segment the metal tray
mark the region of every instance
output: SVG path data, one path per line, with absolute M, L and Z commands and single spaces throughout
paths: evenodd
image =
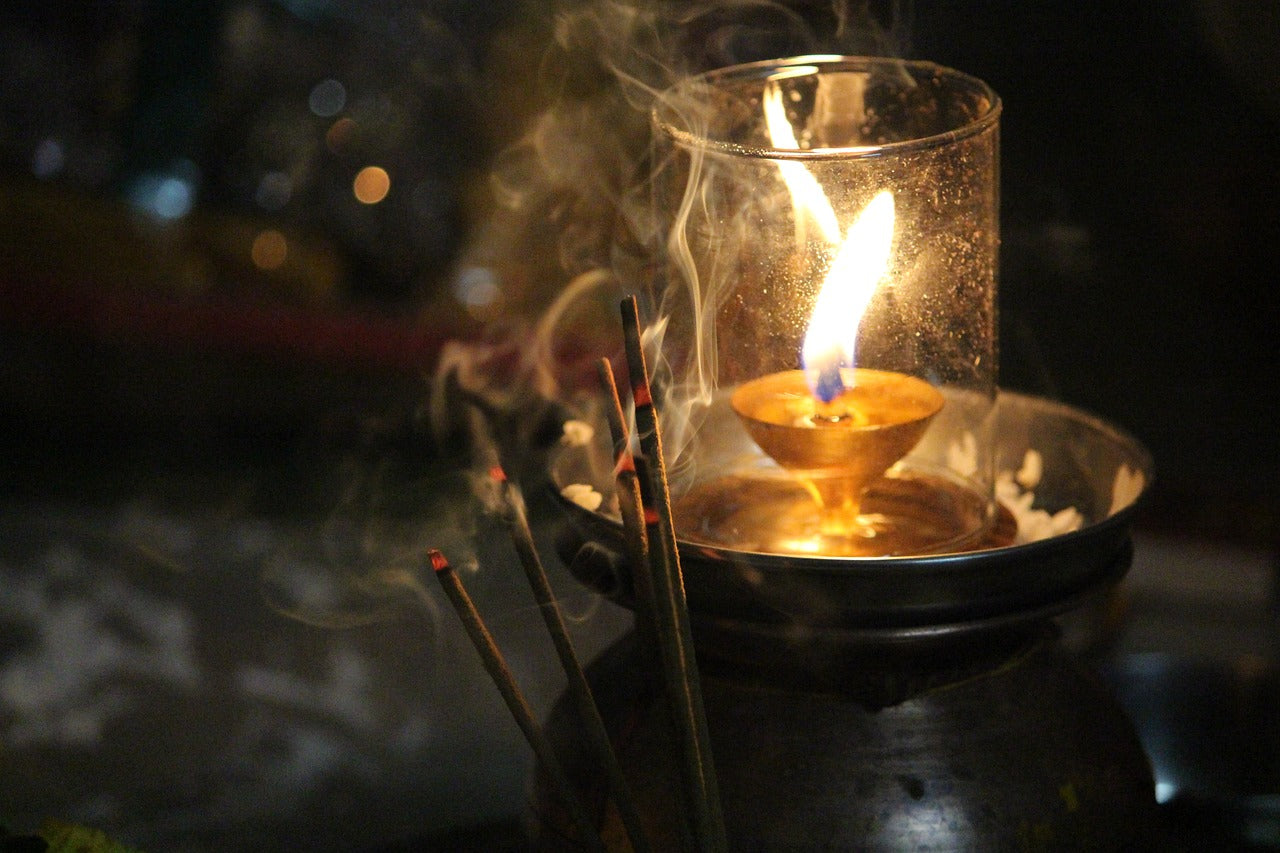
M 1035 489 L 1036 505 L 1051 512 L 1074 506 L 1084 517 L 1079 529 L 1037 541 L 960 553 L 879 558 L 838 558 L 745 552 L 686 541 L 678 535 L 685 588 L 690 608 L 696 615 L 767 623 L 862 629 L 902 629 L 993 620 L 1014 614 L 1044 612 L 1124 573 L 1131 550 L 1129 530 L 1133 514 L 1154 478 L 1151 456 L 1140 443 L 1120 429 L 1092 415 L 1056 401 L 1004 391 L 998 398 L 997 470 L 1018 471 L 1028 450 L 1036 450 L 1043 458 L 1043 476 Z M 632 596 L 620 520 L 605 509 L 613 503 L 609 464 L 600 464 L 597 447 L 564 447 L 551 459 L 550 474 L 556 493 L 572 483 L 587 483 L 606 497 L 600 510 L 590 511 L 560 496 L 573 535 L 563 538 L 561 551 L 578 579 L 626 604 Z

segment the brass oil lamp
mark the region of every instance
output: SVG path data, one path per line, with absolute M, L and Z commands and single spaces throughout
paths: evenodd
M 854 223 L 821 288 L 802 350 L 803 369 L 775 373 L 739 384 L 729 402 L 755 443 L 812 494 L 812 508 L 802 499 L 785 508 L 776 526 L 779 542 L 812 542 L 823 552 L 846 556 L 927 547 L 928 541 L 909 542 L 910 530 L 888 527 L 883 516 L 876 518 L 860 511 L 865 490 L 914 447 L 945 400 L 928 382 L 903 373 L 851 367 L 856 342 L 857 319 L 883 272 L 892 235 L 893 195 L 878 193 Z
M 1057 642 L 1053 620 L 1119 582 L 1130 562 L 1129 519 L 1151 476 L 1151 460 L 1141 445 L 1111 425 L 1057 402 L 998 391 L 996 371 L 999 98 L 980 80 L 930 63 L 851 57 L 809 56 L 722 69 L 684 81 L 660 97 L 653 112 L 655 210 L 663 226 L 648 331 L 685 590 L 731 850 L 1137 849 L 1150 842 L 1155 799 L 1150 768 L 1129 722 L 1097 680 Z M 637 650 L 625 641 L 596 663 L 597 684 L 612 698 L 617 747 L 656 839 L 676 850 L 670 733 L 660 691 L 637 675 Z M 630 606 L 634 598 L 613 491 L 610 447 L 566 449 L 552 464 L 553 481 L 567 492 L 584 484 L 605 497 L 598 509 L 565 503 L 570 528 L 561 552 L 576 577 Z M 997 500 L 1023 466 L 1043 469 L 1031 493 Z M 548 727 L 571 750 L 576 730 L 571 717 L 558 712 Z M 1028 508 L 1071 525 L 1037 528 L 1023 518 Z M 563 830 L 548 812 L 541 838 L 554 850 Z M 581 789 L 597 789 L 601 781 L 583 764 Z
M 689 536 L 707 544 L 768 553 L 868 557 L 959 551 L 984 540 L 998 520 L 991 466 L 996 360 L 994 300 L 998 238 L 997 135 L 1000 101 L 983 83 L 947 69 L 882 61 L 805 57 L 743 66 L 688 80 L 664 95 L 655 109 L 656 211 L 666 215 L 666 273 L 655 296 L 662 329 L 659 368 L 665 388 L 664 435 L 678 435 L 672 464 L 678 513 Z M 724 458 L 727 406 L 762 454 Z

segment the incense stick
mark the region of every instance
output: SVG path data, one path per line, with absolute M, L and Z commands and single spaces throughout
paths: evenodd
M 606 392 L 606 413 L 615 452 L 615 485 L 632 575 L 635 600 L 637 646 L 642 664 L 655 685 L 666 682 L 662 648 L 657 638 L 660 630 L 654 618 L 658 603 L 654 597 L 653 562 L 649 544 L 658 542 L 657 514 L 653 507 L 644 458 L 632 454 L 622 403 L 609 358 L 602 358 L 598 364 L 598 373 Z M 678 786 L 682 849 L 698 849 L 693 819 L 697 795 L 688 769 L 682 769 L 681 776 L 685 784 Z M 684 730 L 676 721 L 676 712 L 673 704 L 668 714 L 676 741 L 680 741 L 680 732 Z
M 673 523 L 657 413 L 651 396 L 649 376 L 641 343 L 638 309 L 634 295 L 624 299 L 621 306 L 629 376 L 632 388 L 638 439 L 649 468 L 648 476 L 639 478 L 643 488 L 647 479 L 657 517 L 657 543 L 649 539 L 656 607 L 654 615 L 669 698 L 682 745 L 683 765 L 694 811 L 695 834 L 704 851 L 727 851 L 727 840 L 708 733 Z
M 502 487 L 506 509 L 505 516 L 512 540 L 568 680 L 568 687 L 591 744 L 606 772 L 606 776 L 625 831 L 635 853 L 645 853 L 650 849 L 644 834 L 640 817 L 586 677 L 566 628 L 559 605 L 551 588 L 532 535 L 522 494 L 516 485 L 509 482 L 502 467 L 490 469 L 490 475 Z
M 614 471 L 615 487 L 631 571 L 636 617 L 635 622 L 640 648 L 647 659 L 653 658 L 656 647 L 653 625 L 654 602 L 649 549 L 644 507 L 636 467 L 629 445 L 629 437 L 621 402 L 610 360 L 603 357 L 598 364 L 599 377 L 606 392 L 606 414 L 613 442 L 615 465 Z M 660 678 L 658 668 L 654 666 L 654 673 Z
M 615 380 L 611 361 L 607 358 L 601 358 L 597 364 L 598 376 L 606 392 L 606 418 L 610 431 L 616 462 L 624 454 L 629 455 L 629 437 L 620 395 Z
M 458 615 L 491 678 L 574 822 L 579 828 L 584 842 L 593 849 L 607 853 L 607 849 L 597 827 L 593 823 L 572 786 L 503 657 L 461 581 L 442 552 L 431 548 L 428 556 L 437 578 Z

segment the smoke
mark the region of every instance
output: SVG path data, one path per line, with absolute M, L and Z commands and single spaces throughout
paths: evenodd
M 477 564 L 475 541 L 480 511 L 464 473 L 439 473 L 408 484 L 392 482 L 389 459 L 378 465 L 350 459 L 336 474 L 345 482 L 344 490 L 318 529 L 307 529 L 284 541 L 267 556 L 260 581 L 262 593 L 269 605 L 284 615 L 307 624 L 330 629 L 343 629 L 404 617 L 410 605 L 420 605 L 430 625 L 440 618 L 432 598 L 427 592 L 429 567 L 424 566 L 424 555 L 429 547 L 448 549 L 459 571 L 475 571 Z
M 262 578 L 263 593 L 275 609 L 310 624 L 337 629 L 397 617 L 408 603 L 426 606 L 432 623 L 438 617 L 422 578 L 424 553 L 439 547 L 463 573 L 480 570 L 476 547 L 486 517 L 500 510 L 486 472 L 492 459 L 518 460 L 510 475 L 523 481 L 546 477 L 544 451 L 562 435 L 562 425 L 572 417 L 598 424 L 597 435 L 605 435 L 595 365 L 603 355 L 621 362 L 620 298 L 633 292 L 640 297 L 655 392 L 661 395 L 668 455 L 675 459 L 699 429 L 698 401 L 710 398 L 718 368 L 714 316 L 720 304 L 695 273 L 681 229 L 655 217 L 655 181 L 667 164 L 655 158 L 650 115 L 658 95 L 689 75 L 747 61 L 811 53 L 895 53 L 904 46 L 912 19 L 910 2 L 809 4 L 739 0 L 687 3 L 652 0 L 566 0 L 554 5 L 528 3 L 519 22 L 492 39 L 482 80 L 490 132 L 501 143 L 479 195 L 468 237 L 449 280 L 459 308 L 477 321 L 481 333 L 444 343 L 420 414 L 441 458 L 469 458 L 469 469 L 434 475 L 411 484 L 386 474 L 393 461 L 352 460 L 343 475 L 345 484 L 318 535 L 302 535 L 270 557 Z M 671 364 L 657 357 L 666 336 L 690 326 L 700 345 L 691 364 Z M 674 208 L 680 218 L 709 201 L 685 189 Z M 664 282 L 659 273 L 661 256 L 668 258 L 677 274 Z M 700 117 L 685 112 L 681 121 L 696 128 Z M 749 220 L 743 218 L 738 233 L 749 237 Z M 697 187 L 696 174 L 688 174 L 683 187 Z
M 505 40 L 520 49 L 493 52 L 494 103 L 513 104 L 527 116 L 495 161 L 488 182 L 488 203 L 454 272 L 454 293 L 485 326 L 481 340 L 448 344 L 431 383 L 430 421 L 437 436 L 455 436 L 467 430 L 458 415 L 467 403 L 479 405 L 497 425 L 498 441 L 525 447 L 556 436 L 555 421 L 591 413 L 596 358 L 621 354 L 617 301 L 630 292 L 640 296 L 647 325 L 645 347 L 655 357 L 668 330 L 690 323 L 701 346 L 692 365 L 675 368 L 650 357 L 656 386 L 667 390 L 664 425 L 673 457 L 696 430 L 689 403 L 712 390 L 715 372 L 714 293 L 704 293 L 688 259 L 681 231 L 654 217 L 654 180 L 665 164 L 654 161 L 650 117 L 656 98 L 680 79 L 715 68 L 755 60 L 814 53 L 897 54 L 909 41 L 913 6 L 909 1 L 805 3 L 728 0 L 688 3 L 651 0 L 566 0 L 550 7 L 539 4 Z M 679 281 L 659 281 L 657 260 L 666 255 L 679 271 Z M 703 200 L 688 192 L 675 206 L 683 214 Z M 680 121 L 697 128 L 698 116 L 683 114 Z

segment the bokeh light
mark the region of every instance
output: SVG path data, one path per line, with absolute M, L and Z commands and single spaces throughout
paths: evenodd
M 353 182 L 353 193 L 360 202 L 371 205 L 381 202 L 388 194 L 390 187 L 390 178 L 385 169 L 377 166 L 367 166 L 358 172 Z
M 134 207 L 163 220 L 173 221 L 185 217 L 193 207 L 195 199 L 195 187 L 192 181 L 183 176 L 167 175 L 152 172 L 141 175 L 133 184 L 128 193 L 129 200 Z
M 292 192 L 292 181 L 286 173 L 278 171 L 272 171 L 264 174 L 258 184 L 255 194 L 255 201 L 262 208 L 269 211 L 277 211 L 283 208 L 291 198 Z
M 49 178 L 61 171 L 66 161 L 66 154 L 63 144 L 58 140 L 50 137 L 42 140 L 35 148 L 32 158 L 32 171 L 38 178 Z
M 346 90 L 341 82 L 331 78 L 322 81 L 313 87 L 308 98 L 308 105 L 313 114 L 320 117 L 331 117 L 337 114 L 344 108 L 346 100 Z
M 454 279 L 452 288 L 456 298 L 470 309 L 483 308 L 493 303 L 500 291 L 494 272 L 489 268 L 477 266 L 469 266 L 461 269 Z
M 283 265 L 287 257 L 288 247 L 287 241 L 283 234 L 277 230 L 270 229 L 260 232 L 254 239 L 251 250 L 251 257 L 254 265 L 260 269 L 268 271 L 277 269 Z
M 354 134 L 357 124 L 354 120 L 348 117 L 343 117 L 334 122 L 325 133 L 325 145 L 332 154 L 340 154 L 350 141 Z

